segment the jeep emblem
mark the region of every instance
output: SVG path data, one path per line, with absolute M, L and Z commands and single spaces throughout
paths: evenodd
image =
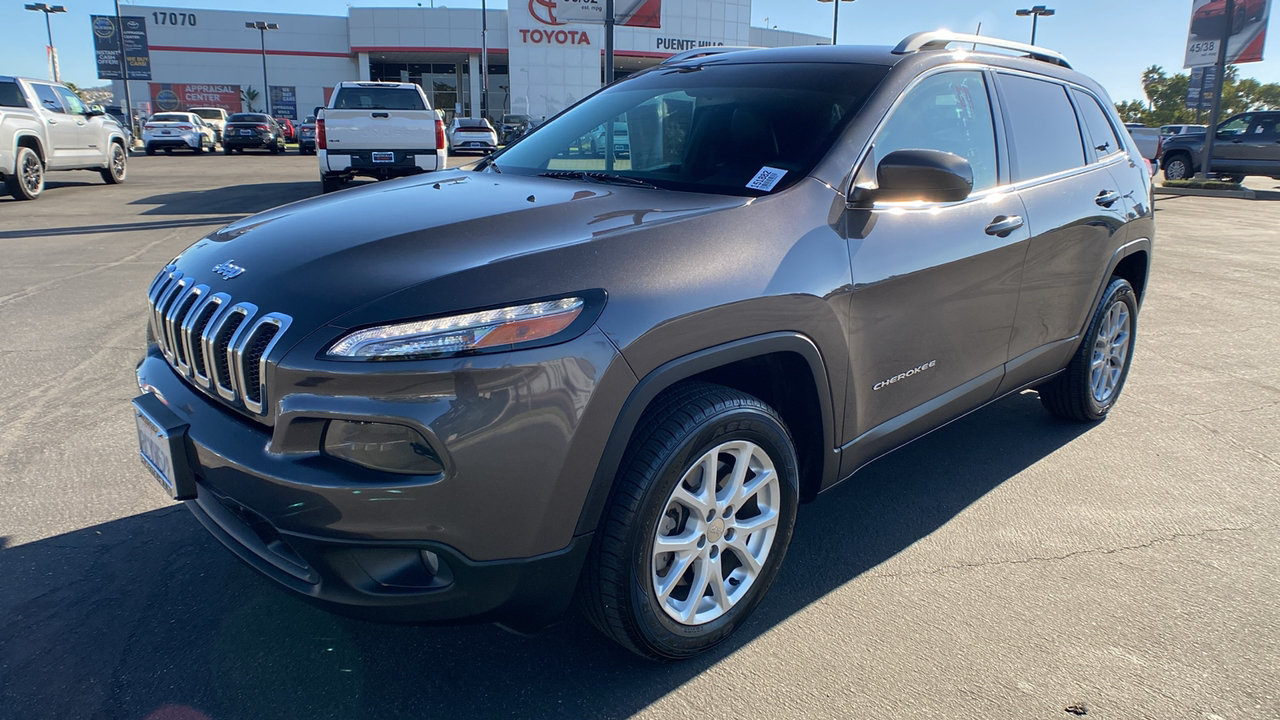
M 213 270 L 216 274 L 220 275 L 226 280 L 231 279 L 241 274 L 246 270 L 242 267 L 234 264 L 233 260 L 228 260 L 218 265 L 214 266 Z

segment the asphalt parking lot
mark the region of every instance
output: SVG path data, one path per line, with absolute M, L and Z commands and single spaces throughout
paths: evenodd
M 728 647 L 692 662 L 661 665 L 638 660 L 601 638 L 576 615 L 534 637 L 515 636 L 493 626 L 430 627 L 377 625 L 334 617 L 291 598 L 233 558 L 181 506 L 170 503 L 139 464 L 129 399 L 138 392 L 131 372 L 144 347 L 145 288 L 162 265 L 201 235 L 238 217 L 319 193 L 314 157 L 134 156 L 125 185 L 105 187 L 95 173 L 57 173 L 36 203 L 0 199 L 0 638 L 0 718 L 131 718 L 161 720 L 249 718 L 601 717 L 1068 718 L 1072 707 L 1092 718 L 1271 719 L 1280 717 L 1280 315 L 1280 203 L 1192 197 L 1159 199 L 1156 255 L 1133 368 L 1120 405 L 1104 423 L 1085 427 L 1052 419 L 1031 392 L 1004 400 L 883 459 L 802 511 L 787 561 L 764 604 Z

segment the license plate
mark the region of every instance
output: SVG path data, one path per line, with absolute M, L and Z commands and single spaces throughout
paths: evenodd
M 253 130 L 245 129 L 241 129 L 239 132 L 240 135 L 248 136 L 249 135 L 253 135 L 254 131 Z
M 186 460 L 185 445 L 185 433 L 187 426 L 152 394 L 146 394 L 133 400 L 141 461 L 169 496 L 176 500 L 193 499 L 196 495 L 195 477 Z
M 162 130 L 161 133 L 163 135 L 170 135 L 171 133 L 171 131 L 167 130 Z
M 372 162 L 383 163 L 389 163 L 394 162 L 394 152 L 372 152 Z

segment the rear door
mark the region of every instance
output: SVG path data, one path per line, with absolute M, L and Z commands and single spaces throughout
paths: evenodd
M 869 173 L 866 164 L 899 149 L 937 149 L 968 159 L 974 173 L 974 191 L 965 201 L 946 203 L 877 203 L 871 211 L 850 211 L 849 243 L 853 281 L 850 333 L 852 388 L 848 398 L 846 434 L 853 442 L 841 463 L 846 473 L 910 437 L 991 398 L 1002 375 L 1017 304 L 1021 271 L 1028 237 L 1021 201 L 1006 185 L 997 145 L 997 128 L 986 74 L 977 70 L 947 70 L 922 77 L 903 96 L 879 130 L 859 176 Z
M 71 116 L 55 86 L 44 83 L 31 83 L 44 119 L 47 137 L 50 146 L 47 161 L 48 166 L 52 169 L 77 165 L 83 150 L 83 144 L 81 138 L 81 127 L 76 120 L 83 122 L 83 116 Z
M 1097 141 L 1082 130 L 1067 85 L 1043 77 L 1004 71 L 997 73 L 1016 186 L 1026 207 L 1031 237 L 1022 276 L 1022 286 L 1009 351 L 1009 363 L 1004 391 L 1062 368 L 1078 345 L 1083 326 L 1093 310 L 1094 300 L 1134 202 L 1110 171 L 1114 165 L 1131 162 L 1119 146 L 1115 129 L 1109 137 L 1099 128 Z

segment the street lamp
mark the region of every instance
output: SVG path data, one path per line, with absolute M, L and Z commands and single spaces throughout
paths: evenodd
M 57 60 L 56 50 L 52 39 L 51 24 L 49 16 L 55 13 L 63 13 L 67 12 L 66 7 L 59 5 L 49 5 L 45 3 L 34 3 L 25 5 L 26 10 L 43 12 L 46 17 L 46 24 L 48 39 L 48 45 L 51 63 L 53 82 L 60 82 L 60 75 Z
M 855 0 L 841 0 L 837 1 L 833 0 L 818 0 L 819 2 L 826 3 L 830 3 L 834 2 L 833 15 L 833 32 L 832 45 L 837 44 L 838 24 L 838 15 L 840 2 L 852 2 Z
M 267 77 L 267 66 L 265 46 L 265 32 L 268 30 L 279 30 L 278 23 L 261 21 L 245 22 L 246 29 L 257 29 L 260 31 L 261 51 L 264 85 L 264 105 L 268 115 L 272 115 L 270 103 L 270 90 Z
M 1017 9 L 1016 15 L 1022 17 L 1031 16 L 1033 19 L 1030 44 L 1035 45 L 1036 32 L 1038 17 L 1043 16 L 1047 17 L 1055 14 L 1055 10 L 1042 5 L 1036 5 L 1029 9 Z

